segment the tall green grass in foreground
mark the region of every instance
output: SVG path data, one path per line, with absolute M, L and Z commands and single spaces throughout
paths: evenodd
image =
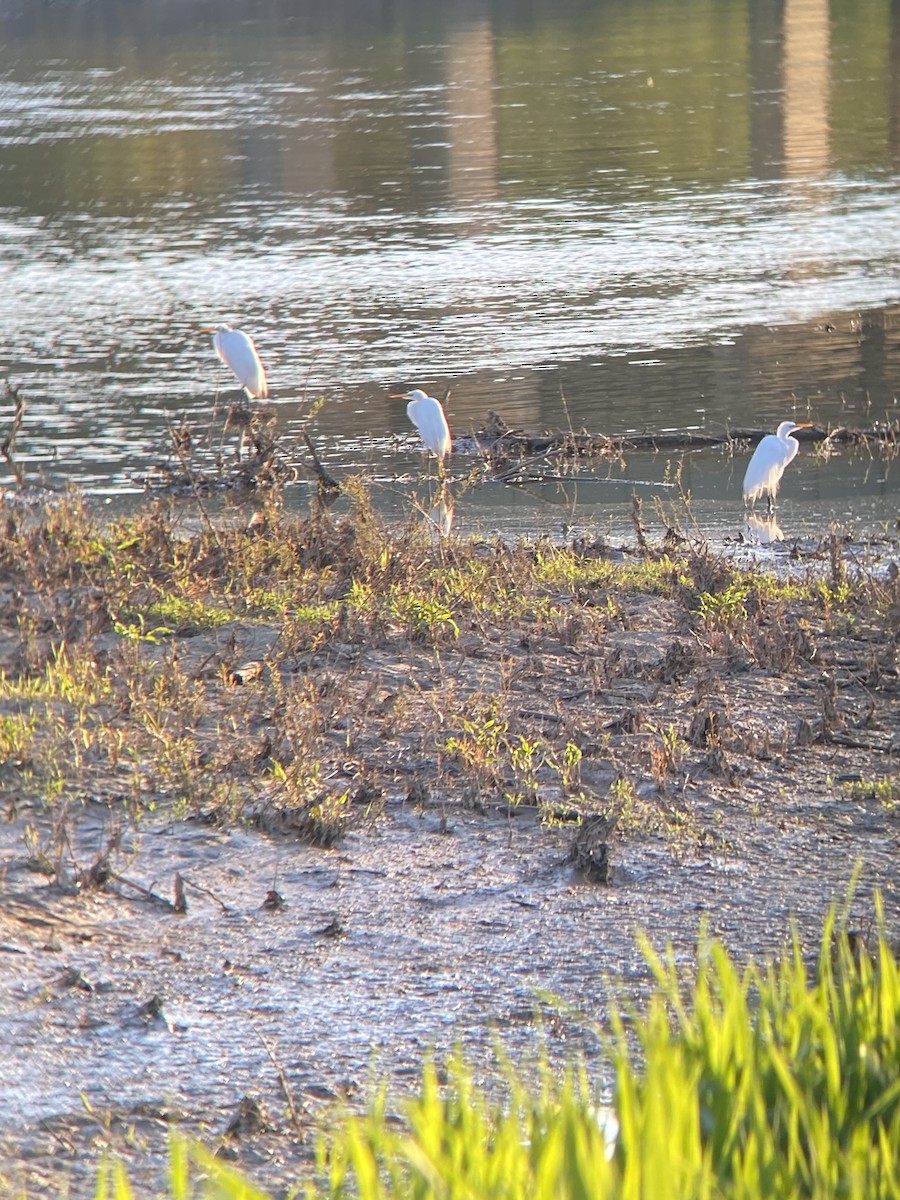
M 534 1091 L 514 1076 L 503 1103 L 486 1098 L 462 1061 L 451 1065 L 449 1083 L 441 1084 L 429 1066 L 403 1126 L 388 1120 L 382 1095 L 365 1116 L 346 1116 L 323 1145 L 317 1183 L 304 1185 L 308 1197 L 413 1197 L 417 1200 L 550 1200 L 611 1197 L 683 1200 L 815 1197 L 868 1200 L 900 1196 L 900 969 L 886 937 L 879 937 L 870 953 L 834 932 L 834 920 L 827 921 L 817 964 L 810 970 L 797 945 L 770 967 L 738 970 L 723 948 L 714 942 L 704 950 L 692 985 L 680 982 L 673 963 L 646 951 L 659 987 L 645 1012 L 628 1022 L 616 1017 L 611 1055 L 615 1081 L 612 1113 L 596 1108 L 584 1071 L 554 1077 L 548 1070 Z M 263 1195 L 206 1151 L 179 1141 L 173 1145 L 172 1197 L 254 1197 Z M 112 1185 L 101 1179 L 98 1197 L 128 1195 L 123 1175 L 115 1173 Z

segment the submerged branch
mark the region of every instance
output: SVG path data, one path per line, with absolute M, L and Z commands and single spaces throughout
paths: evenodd
M 591 458 L 620 459 L 626 451 L 670 451 L 755 445 L 771 430 L 739 427 L 718 433 L 676 431 L 632 433 L 614 436 L 572 430 L 534 434 L 510 427 L 495 412 L 490 412 L 482 429 L 470 435 L 457 438 L 455 444 L 457 452 L 470 453 L 485 457 L 494 469 L 494 479 L 507 482 L 519 482 L 523 473 L 543 462 Z M 894 453 L 900 445 L 900 422 L 873 425 L 867 429 L 836 428 L 830 431 L 817 425 L 795 431 L 798 441 L 838 445 L 860 445 L 879 444 L 886 452 Z

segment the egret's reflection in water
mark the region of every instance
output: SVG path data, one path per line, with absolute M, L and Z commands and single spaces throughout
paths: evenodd
M 784 533 L 774 515 L 761 516 L 754 514 L 749 514 L 746 520 L 744 531 L 745 538 L 749 543 L 764 546 L 768 546 L 784 541 Z
M 455 505 L 449 494 L 445 494 L 431 510 L 427 518 L 434 534 L 441 537 L 449 536 L 453 523 Z

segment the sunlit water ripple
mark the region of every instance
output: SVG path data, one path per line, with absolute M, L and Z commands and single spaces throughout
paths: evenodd
M 128 37 L 67 57 L 65 45 L 28 66 L 0 57 L 0 149 L 38 192 L 0 210 L 1 373 L 22 388 L 30 402 L 19 455 L 54 485 L 72 479 L 101 495 L 138 490 L 137 478 L 166 448 L 166 419 L 206 419 L 218 389 L 229 386 L 200 327 L 226 319 L 252 330 L 287 431 L 298 432 L 313 397 L 327 398 L 312 426 L 322 453 L 335 470 L 416 471 L 420 465 L 402 404 L 387 398 L 399 386 L 452 387 L 449 409 L 454 431 L 472 430 L 491 408 L 531 429 L 573 424 L 604 432 L 766 425 L 799 411 L 824 424 L 893 418 L 890 379 L 899 377 L 897 337 L 884 337 L 875 378 L 859 333 L 870 313 L 890 331 L 900 293 L 900 203 L 893 164 L 851 174 L 816 158 L 815 138 L 806 169 L 752 175 L 735 153 L 728 113 L 743 117 L 738 82 L 747 64 L 718 52 L 735 30 L 726 22 L 703 63 L 685 62 L 680 34 L 656 84 L 634 50 L 634 32 L 624 17 L 598 40 L 610 64 L 578 58 L 576 27 L 556 41 L 541 27 L 540 82 L 563 115 L 549 144 L 523 33 L 493 42 L 473 24 L 391 54 L 374 37 L 348 45 L 292 36 L 267 40 L 249 23 L 250 61 L 228 56 L 226 43 L 173 40 L 137 74 Z M 707 186 L 701 166 L 659 140 L 671 128 L 696 150 L 734 162 L 734 173 Z M 40 186 L 59 175 L 58 154 L 71 184 L 66 204 L 41 214 Z M 357 168 L 333 178 L 332 147 L 342 139 Z M 738 486 L 730 475 L 698 474 L 695 490 Z M 886 471 L 880 517 L 894 510 Z M 766 330 L 785 330 L 770 346 Z

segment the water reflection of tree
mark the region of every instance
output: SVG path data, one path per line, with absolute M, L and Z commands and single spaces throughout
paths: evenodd
M 786 0 L 784 11 L 784 158 L 786 175 L 807 178 L 826 175 L 830 165 L 830 19 L 829 0 Z

